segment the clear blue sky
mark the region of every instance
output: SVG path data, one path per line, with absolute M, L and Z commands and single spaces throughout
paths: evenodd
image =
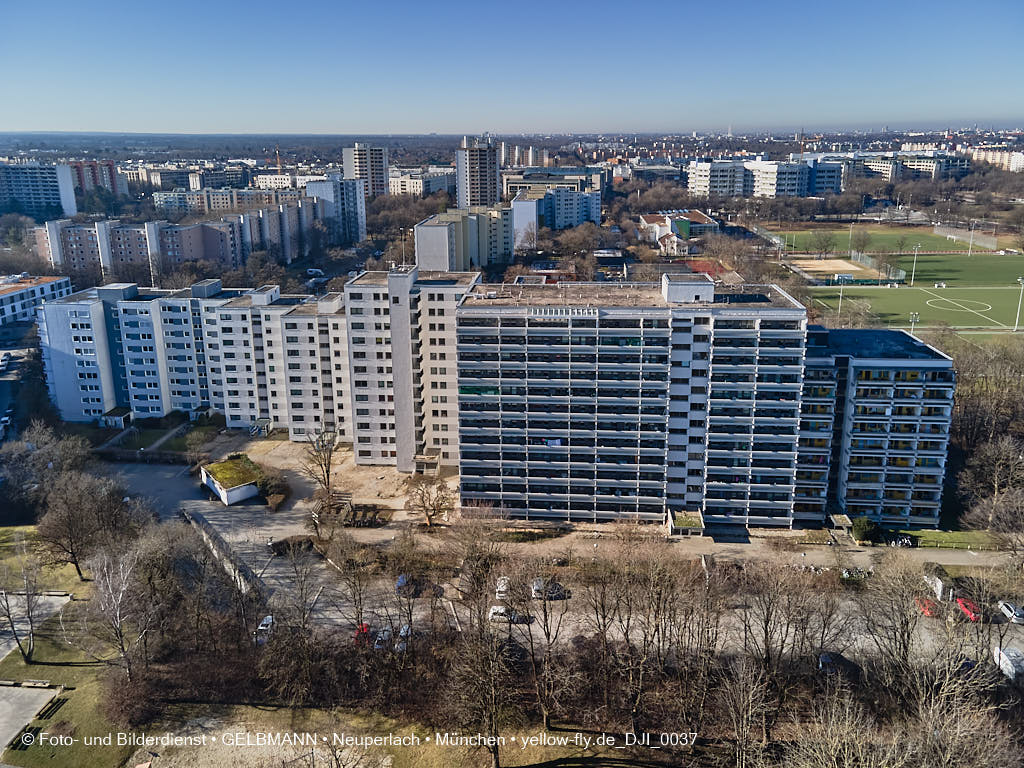
M 770 0 L 621 2 L 562 0 L 544 3 L 293 0 L 179 0 L 173 3 L 115 0 L 4 1 L 0 6 L 0 131 L 37 130 L 173 132 L 403 133 L 648 131 L 733 130 L 979 124 L 1024 125 L 1024 60 L 1020 44 L 1024 5 L 1021 0 L 966 3 L 943 0 L 864 0 L 860 2 Z

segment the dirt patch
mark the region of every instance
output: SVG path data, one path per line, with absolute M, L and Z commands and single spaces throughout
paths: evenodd
M 826 276 L 831 276 L 835 274 L 853 274 L 856 279 L 872 279 L 877 277 L 877 272 L 858 263 L 843 259 L 824 259 L 802 258 L 789 260 L 791 264 L 811 274 Z

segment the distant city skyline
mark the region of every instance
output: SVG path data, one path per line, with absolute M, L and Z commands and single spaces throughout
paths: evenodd
M 293 14 L 266 0 L 241 5 L 183 0 L 170 14 L 164 7 L 110 0 L 101 6 L 57 0 L 46 13 L 61 22 L 46 26 L 43 35 L 11 34 L 0 49 L 0 131 L 53 131 L 227 134 L 381 134 L 699 132 L 747 133 L 773 131 L 988 126 L 1011 128 L 1024 124 L 1024 100 L 1019 87 L 1024 71 L 1016 37 L 1024 12 L 1017 0 L 997 0 L 984 8 L 985 20 L 973 25 L 962 4 L 941 0 L 921 9 L 872 0 L 854 6 L 809 8 L 790 0 L 770 4 L 740 0 L 721 15 L 660 0 L 630 7 L 605 1 L 545 5 L 544 18 L 524 29 L 507 21 L 505 7 L 457 1 L 438 6 L 409 2 L 345 6 L 314 0 Z M 25 32 L 39 26 L 38 8 L 20 3 L 5 8 L 5 27 Z

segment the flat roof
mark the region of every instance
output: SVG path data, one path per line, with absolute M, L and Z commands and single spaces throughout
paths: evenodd
M 68 278 L 63 276 L 38 276 L 40 277 L 19 278 L 15 281 L 6 283 L 0 283 L 0 296 L 9 294 L 62 280 L 68 280 Z
M 467 293 L 461 307 L 530 306 L 587 307 L 595 308 L 612 307 L 662 307 L 667 308 L 689 306 L 751 308 L 773 307 L 800 310 L 804 309 L 776 286 L 762 285 L 720 286 L 711 302 L 688 302 L 684 303 L 666 302 L 659 283 L 585 283 L 562 282 L 555 284 L 536 285 L 510 284 L 478 284 Z M 705 285 L 711 280 L 704 275 L 670 276 L 670 280 Z
M 904 359 L 921 360 L 950 360 L 938 350 L 926 344 L 905 331 L 882 329 L 827 329 L 828 347 L 813 347 L 808 344 L 808 355 L 820 351 L 832 355 L 849 356 L 853 358 Z

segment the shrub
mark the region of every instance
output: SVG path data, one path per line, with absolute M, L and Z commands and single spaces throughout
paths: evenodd
M 875 521 L 865 516 L 854 518 L 852 525 L 854 539 L 858 541 L 874 541 L 878 534 L 878 526 Z
M 272 467 L 261 464 L 256 464 L 260 476 L 257 482 L 257 487 L 261 495 L 268 500 L 272 496 L 279 495 L 286 498 L 290 491 L 290 487 L 280 471 Z
M 286 495 L 280 493 L 268 494 L 265 500 L 267 500 L 267 504 L 271 511 L 276 511 L 286 499 Z

